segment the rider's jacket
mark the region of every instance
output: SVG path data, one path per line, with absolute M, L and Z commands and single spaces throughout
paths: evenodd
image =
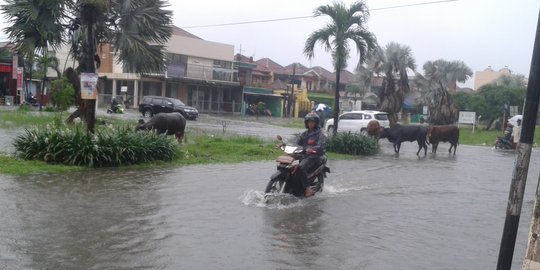
M 321 128 L 317 127 L 314 131 L 310 132 L 309 130 L 304 131 L 300 136 L 297 142 L 298 145 L 302 146 L 305 150 L 310 149 L 317 151 L 313 154 L 308 153 L 308 157 L 312 156 L 319 157 L 325 155 L 326 151 L 326 136 L 323 132 Z

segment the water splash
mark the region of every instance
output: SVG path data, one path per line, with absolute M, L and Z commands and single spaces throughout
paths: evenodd
M 352 192 L 367 190 L 372 188 L 374 187 L 368 186 L 349 186 L 335 185 L 331 185 L 325 184 L 324 188 L 324 192 L 321 194 L 331 195 L 329 196 L 336 195 Z
M 252 206 L 264 208 L 275 209 L 286 209 L 301 206 L 303 205 L 303 200 L 289 194 L 281 194 L 265 196 L 266 195 L 264 192 L 256 190 L 249 190 L 239 197 L 243 204 L 247 206 Z

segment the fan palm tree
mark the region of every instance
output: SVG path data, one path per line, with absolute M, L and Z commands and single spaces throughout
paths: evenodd
M 363 63 L 376 46 L 377 43 L 374 34 L 366 29 L 365 25 L 369 16 L 369 12 L 364 2 L 360 1 L 354 3 L 347 7 L 341 2 L 335 2 L 331 5 L 323 5 L 318 7 L 314 12 L 315 17 L 324 15 L 329 16 L 331 20 L 327 25 L 311 34 L 306 41 L 304 49 L 304 54 L 311 60 L 314 56 L 314 51 L 316 43 L 321 43 L 327 52 L 331 52 L 333 60 L 333 64 L 336 76 L 336 82 L 334 112 L 334 133 L 336 133 L 338 126 L 340 88 L 340 79 L 341 71 L 347 67 L 347 61 L 350 56 L 351 46 L 349 40 L 354 44 L 360 56 L 358 66 Z
M 117 57 L 117 61 L 123 63 L 126 70 L 130 72 L 144 73 L 149 72 L 162 72 L 165 68 L 165 53 L 163 44 L 170 38 L 172 32 L 171 25 L 172 11 L 164 10 L 167 5 L 165 0 L 67 0 L 45 1 L 19 0 L 6 0 L 6 4 L 2 6 L 2 11 L 8 19 L 10 26 L 5 30 L 9 38 L 14 41 L 16 51 L 31 59 L 36 51 L 46 53 L 49 48 L 54 49 L 63 42 L 71 41 L 71 52 L 80 64 L 78 70 L 93 73 L 95 69 L 94 63 L 100 61 L 96 56 L 96 49 L 99 44 L 112 44 Z M 93 131 L 94 112 L 90 112 L 88 122 L 89 131 Z M 93 107 L 90 103 L 87 107 L 91 110 Z M 63 35 L 69 33 L 68 37 Z
M 423 103 L 427 104 L 430 114 L 430 123 L 439 125 L 452 124 L 456 122 L 458 115 L 458 111 L 454 104 L 452 97 L 448 92 L 448 86 L 456 86 L 456 82 L 465 82 L 473 74 L 471 69 L 465 65 L 462 61 L 454 61 L 450 62 L 445 60 L 439 59 L 439 60 L 426 62 L 423 67 L 424 71 L 424 76 L 417 76 L 417 84 L 423 93 Z
M 14 45 L 13 50 L 18 54 L 29 61 L 30 67 L 32 67 L 35 56 L 41 54 L 46 54 L 49 48 L 55 49 L 59 47 L 63 40 L 64 31 L 63 27 L 67 16 L 67 10 L 66 1 L 39 1 L 17 0 L 7 0 L 5 5 L 1 6 L 3 15 L 8 19 L 8 26 L 4 30 Z M 40 103 L 40 110 L 42 109 L 41 102 Z M 42 97 L 43 91 L 39 96 Z M 30 75 L 32 71 L 30 68 Z
M 410 91 L 409 82 L 407 71 L 416 69 L 415 59 L 412 54 L 412 49 L 408 46 L 399 44 L 391 41 L 384 49 L 379 49 L 378 51 L 369 62 L 369 68 L 376 74 L 383 74 L 383 89 L 379 96 L 380 102 L 380 110 L 388 113 L 391 127 L 398 122 L 398 114 L 401 110 L 403 105 L 405 94 Z

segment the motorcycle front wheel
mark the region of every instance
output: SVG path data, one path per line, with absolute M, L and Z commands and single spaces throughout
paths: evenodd
M 324 176 L 322 173 L 318 175 L 317 180 L 316 182 L 312 184 L 312 187 L 314 187 L 315 192 L 321 192 L 323 191 L 324 183 Z
M 269 181 L 265 189 L 265 194 L 273 194 L 280 193 L 284 188 L 286 184 L 285 182 L 280 180 L 281 179 L 273 179 Z

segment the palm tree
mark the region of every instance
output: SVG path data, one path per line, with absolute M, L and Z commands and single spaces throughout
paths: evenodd
M 331 5 L 323 5 L 318 7 L 314 12 L 314 17 L 325 15 L 331 17 L 331 22 L 324 27 L 312 33 L 305 42 L 304 53 L 311 60 L 314 56 L 314 49 L 317 42 L 321 43 L 327 52 L 331 52 L 336 76 L 336 82 L 334 112 L 334 133 L 336 133 L 338 128 L 339 104 L 340 91 L 339 88 L 341 71 L 347 67 L 347 62 L 351 48 L 349 41 L 353 42 L 360 56 L 358 67 L 363 63 L 376 46 L 376 39 L 373 33 L 367 30 L 365 26 L 369 15 L 367 7 L 363 1 L 352 3 L 348 8 L 341 2 L 335 2 Z
M 364 89 L 366 88 L 361 87 L 359 83 L 354 83 L 346 86 L 345 92 L 347 96 L 352 96 L 354 101 L 355 107 L 359 96 L 361 99 L 364 95 L 366 90 Z
M 369 62 L 370 66 L 368 67 L 375 73 L 384 75 L 382 92 L 381 92 L 379 97 L 381 105 L 380 106 L 380 110 L 388 113 L 391 127 L 396 124 L 398 120 L 398 114 L 402 108 L 405 95 L 410 91 L 409 82 L 407 72 L 409 69 L 414 71 L 416 68 L 415 60 L 412 54 L 412 49 L 408 46 L 399 44 L 391 41 L 384 49 L 379 49 L 378 51 Z
M 8 20 L 8 26 L 4 30 L 8 37 L 14 44 L 13 50 L 29 62 L 32 68 L 35 56 L 41 54 L 46 54 L 49 48 L 55 49 L 62 44 L 64 32 L 63 28 L 66 17 L 66 5 L 64 1 L 42 1 L 6 0 L 6 4 L 1 6 L 2 12 Z M 42 88 L 40 96 L 44 93 Z M 41 102 L 40 103 L 40 110 L 42 109 Z M 32 71 L 30 68 L 30 75 Z
M 430 123 L 439 125 L 452 124 L 457 121 L 458 111 L 454 104 L 452 97 L 448 92 L 449 86 L 455 86 L 457 81 L 463 83 L 473 74 L 471 69 L 465 65 L 462 61 L 454 61 L 450 62 L 445 60 L 439 59 L 440 60 L 426 62 L 423 67 L 424 71 L 424 76 L 418 74 L 416 80 L 417 84 L 423 93 L 423 103 L 427 104 L 430 114 Z
M 61 43 L 71 40 L 72 46 L 71 52 L 80 64 L 78 70 L 91 73 L 95 72 L 94 62 L 100 60 L 96 56 L 96 47 L 100 44 L 112 44 L 118 61 L 123 63 L 126 71 L 139 73 L 162 72 L 165 68 L 165 52 L 163 44 L 170 38 L 172 32 L 171 25 L 172 11 L 164 10 L 167 5 L 165 0 L 142 0 L 132 1 L 110 0 L 68 0 L 46 1 L 18 0 L 7 0 L 2 9 L 10 24 L 6 31 L 15 44 L 15 50 L 31 59 L 36 51 L 46 53 L 49 47 L 54 50 Z M 88 128 L 92 133 L 93 127 L 94 111 L 88 114 Z M 92 111 L 93 107 L 90 103 L 87 107 Z M 64 36 L 66 32 L 70 33 L 68 37 Z

